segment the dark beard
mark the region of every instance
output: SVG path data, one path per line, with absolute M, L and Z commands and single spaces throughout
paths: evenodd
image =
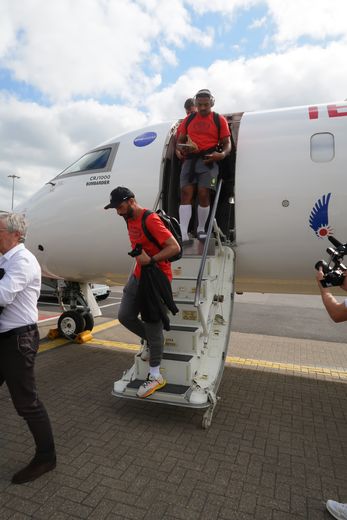
M 122 215 L 125 221 L 127 221 L 132 218 L 134 217 L 134 209 L 131 207 L 129 207 L 126 215 Z

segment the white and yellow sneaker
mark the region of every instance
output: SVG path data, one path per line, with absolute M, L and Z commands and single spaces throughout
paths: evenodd
M 340 520 L 347 520 L 347 504 L 343 503 L 340 503 L 332 500 L 328 500 L 326 504 L 327 509 L 329 512 L 335 519 Z
M 149 374 L 147 377 L 146 381 L 140 386 L 137 392 L 137 397 L 142 398 L 148 397 L 156 391 L 164 387 L 167 383 L 167 382 L 161 375 L 154 377 Z

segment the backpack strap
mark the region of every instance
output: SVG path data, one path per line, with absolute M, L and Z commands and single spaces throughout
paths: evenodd
M 220 137 L 221 125 L 220 121 L 220 117 L 218 113 L 214 112 L 213 113 L 213 119 L 215 124 L 217 128 L 218 134 L 218 143 L 219 145 Z
M 146 220 L 149 215 L 154 213 L 154 212 L 150 210 L 146 210 L 143 214 L 141 224 L 142 222 L 142 228 L 145 235 L 148 240 L 155 244 L 158 248 L 160 250 L 162 249 L 160 245 L 153 235 L 151 234 L 146 225 Z
M 191 122 L 195 117 L 197 114 L 197 112 L 194 112 L 190 113 L 185 123 L 185 128 L 187 134 L 187 131 L 188 127 Z

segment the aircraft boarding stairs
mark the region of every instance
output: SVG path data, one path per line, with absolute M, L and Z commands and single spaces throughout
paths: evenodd
M 213 220 L 214 234 L 212 238 L 212 223 L 207 236 L 211 237 L 205 244 L 195 239 L 192 245 L 184 246 L 183 257 L 172 264 L 173 276 L 172 288 L 174 299 L 179 311 L 175 316 L 170 315 L 171 331 L 164 331 L 164 353 L 161 365 L 161 372 L 168 384 L 144 400 L 192 408 L 207 409 L 203 417 L 202 424 L 204 429 L 210 426 L 214 409 L 217 402 L 217 393 L 223 371 L 228 345 L 231 325 L 233 294 L 234 251 L 230 246 L 221 242 L 219 228 Z M 113 395 L 124 398 L 137 399 L 136 394 L 138 388 L 146 378 L 149 371 L 148 363 L 141 360 L 140 353 L 137 353 L 132 367 L 124 373 L 122 379 L 114 383 Z

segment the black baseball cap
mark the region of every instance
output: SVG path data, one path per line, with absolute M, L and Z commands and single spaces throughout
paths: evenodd
M 129 189 L 123 186 L 119 186 L 113 190 L 110 194 L 110 203 L 105 206 L 104 209 L 116 208 L 124 201 L 135 197 L 134 193 Z

